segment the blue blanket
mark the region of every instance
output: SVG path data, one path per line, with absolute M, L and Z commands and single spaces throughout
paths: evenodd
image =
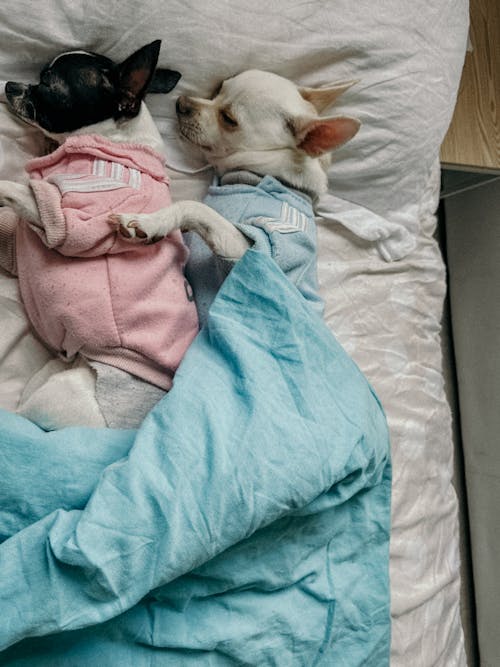
M 390 465 L 388 435 L 383 411 L 369 384 L 323 323 L 271 259 L 252 250 L 232 270 L 211 309 L 208 322 L 188 352 L 176 376 L 174 387 L 150 414 L 137 432 L 77 428 L 45 433 L 24 419 L 5 412 L 0 413 L 0 606 L 0 664 L 12 666 L 187 667 L 242 665 L 381 667 L 389 663 L 390 626 L 388 560 L 390 513 Z

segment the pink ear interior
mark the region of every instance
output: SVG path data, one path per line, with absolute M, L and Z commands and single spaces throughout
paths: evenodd
M 341 118 L 319 119 L 311 121 L 301 132 L 302 137 L 297 147 L 303 150 L 309 155 L 313 157 L 317 157 L 340 146 L 352 138 L 357 132 L 360 126 L 359 121 L 351 118 Z

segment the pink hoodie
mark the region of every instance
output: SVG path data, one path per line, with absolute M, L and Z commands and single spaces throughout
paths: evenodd
M 41 216 L 41 227 L 19 223 L 16 237 L 17 267 L 22 297 L 28 314 L 38 334 L 51 348 L 70 359 L 78 352 L 88 358 L 116 366 L 160 387 L 170 389 L 173 375 L 189 345 L 198 332 L 198 321 L 191 290 L 183 274 L 187 253 L 180 231 L 173 233 L 162 241 L 152 245 L 136 245 L 125 240 L 107 224 L 108 214 L 123 212 L 152 212 L 170 204 L 169 182 L 164 170 L 163 157 L 148 147 L 115 143 L 98 136 L 72 136 L 51 155 L 32 160 L 27 167 Z

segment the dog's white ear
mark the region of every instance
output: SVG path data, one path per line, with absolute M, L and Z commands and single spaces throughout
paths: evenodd
M 358 132 L 361 124 L 357 119 L 346 117 L 333 117 L 331 118 L 316 118 L 295 122 L 295 135 L 298 148 L 305 151 L 310 157 L 318 157 L 327 152 L 334 150 L 348 141 Z
M 303 98 L 314 106 L 319 114 L 334 104 L 338 97 L 356 83 L 358 83 L 358 80 L 350 80 L 352 81 L 341 82 L 328 87 L 320 88 L 298 87 L 299 92 Z

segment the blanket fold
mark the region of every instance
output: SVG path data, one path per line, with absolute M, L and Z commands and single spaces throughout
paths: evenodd
M 387 428 L 382 408 L 368 383 L 319 318 L 271 259 L 250 249 L 232 271 L 211 308 L 207 325 L 191 345 L 176 375 L 173 387 L 136 432 L 74 428 L 46 434 L 18 416 L 2 415 L 0 444 L 3 485 L 0 497 L 0 531 L 7 539 L 0 547 L 0 647 L 23 641 L 5 652 L 5 665 L 84 664 L 139 666 L 156 664 L 146 648 L 161 648 L 168 665 L 256 664 L 261 665 L 388 665 L 390 638 L 388 564 L 390 509 L 390 464 Z M 30 462 L 46 460 L 41 474 Z M 94 465 L 85 470 L 86 457 Z

